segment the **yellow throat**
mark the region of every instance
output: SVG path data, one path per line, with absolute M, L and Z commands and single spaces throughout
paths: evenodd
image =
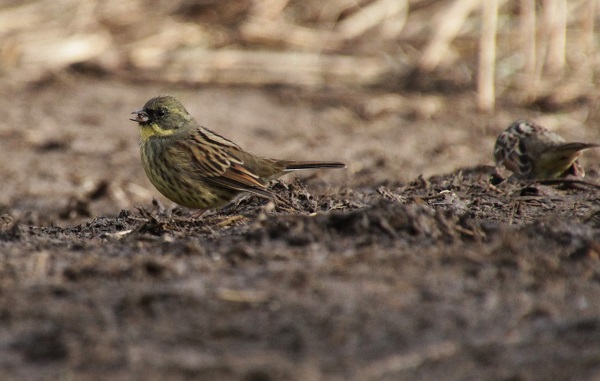
M 158 124 L 154 123 L 147 124 L 140 124 L 140 137 L 142 142 L 146 142 L 151 138 L 157 136 L 164 137 L 173 135 L 175 130 L 171 129 L 162 129 Z

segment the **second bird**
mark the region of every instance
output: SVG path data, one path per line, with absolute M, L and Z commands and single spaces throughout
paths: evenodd
M 246 152 L 233 142 L 199 125 L 186 110 L 179 100 L 172 96 L 161 96 L 150 99 L 140 110 L 133 113 L 137 117 L 131 120 L 139 123 L 141 157 L 145 171 L 150 181 L 165 197 L 178 204 L 189 208 L 204 209 L 216 208 L 226 204 L 242 192 L 248 192 L 270 198 L 274 196 L 267 188 L 267 182 L 291 171 L 304 169 L 325 168 L 345 168 L 345 164 L 341 162 L 317 161 L 300 161 L 280 160 L 260 157 Z
M 498 136 L 494 149 L 494 156 L 497 165 L 503 165 L 518 177 L 531 180 L 550 179 L 567 176 L 567 175 L 584 176 L 585 171 L 577 159 L 583 150 L 600 146 L 599 144 L 578 142 L 566 142 L 562 137 L 538 124 L 525 120 L 519 120 L 514 122 L 503 132 Z

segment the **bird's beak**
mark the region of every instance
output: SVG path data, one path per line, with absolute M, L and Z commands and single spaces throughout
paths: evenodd
M 140 123 L 145 123 L 149 121 L 149 117 L 147 113 L 142 109 L 139 110 L 131 113 L 131 114 L 135 114 L 137 115 L 136 118 L 132 118 L 129 120 Z

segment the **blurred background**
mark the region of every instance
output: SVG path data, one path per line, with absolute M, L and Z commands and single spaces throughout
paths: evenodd
M 512 95 L 523 101 L 551 108 L 591 95 L 597 58 L 594 47 L 597 0 L 444 1 L 420 0 L 333 0 L 329 1 L 259 0 L 122 0 L 94 1 L 90 0 L 4 1 L 0 5 L 0 63 L 4 77 L 11 82 L 37 82 L 62 70 L 71 69 L 133 80 L 150 79 L 172 83 L 244 85 L 292 85 L 307 88 L 330 86 L 369 86 L 393 89 L 419 88 L 425 90 L 478 89 L 481 108 L 493 108 L 493 100 L 485 100 L 489 78 L 496 86 L 494 96 Z
M 0 207 L 43 224 L 56 217 L 66 221 L 103 214 L 114 215 L 122 209 L 151 203 L 153 196 L 170 206 L 147 182 L 139 161 L 136 124 L 126 120 L 150 98 L 164 92 L 178 96 L 201 124 L 218 132 L 254 153 L 281 158 L 346 160 L 349 170 L 308 175 L 316 184 L 333 183 L 340 187 L 371 188 L 382 182 L 399 182 L 491 162 L 494 139 L 513 119 L 531 118 L 571 140 L 599 140 L 597 102 L 598 95 L 597 0 L 442 1 L 426 0 L 103 0 L 56 0 L 16 1 L 4 0 L 0 2 L 0 133 L 2 149 Z M 593 178 L 598 153 L 590 152 L 584 159 Z

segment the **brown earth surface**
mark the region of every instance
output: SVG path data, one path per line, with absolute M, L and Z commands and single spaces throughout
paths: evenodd
M 600 200 L 598 152 L 585 152 L 586 180 L 536 184 L 518 183 L 490 167 L 494 139 L 514 118 L 533 118 L 571 140 L 600 140 L 600 118 L 593 101 L 550 115 L 501 101 L 494 115 L 477 113 L 473 93 L 436 94 L 350 89 L 309 92 L 286 88 L 177 88 L 97 79 L 68 73 L 24 89 L 0 89 L 0 136 L 2 189 L 0 200 L 0 372 L 3 380 L 344 380 L 600 380 Z M 199 218 L 159 196 L 146 179 L 139 159 L 136 124 L 127 120 L 149 98 L 162 93 L 177 95 L 200 123 L 230 138 L 251 152 L 279 158 L 346 160 L 347 170 L 306 172 L 273 183 L 273 190 L 288 202 L 275 204 L 250 195 Z

